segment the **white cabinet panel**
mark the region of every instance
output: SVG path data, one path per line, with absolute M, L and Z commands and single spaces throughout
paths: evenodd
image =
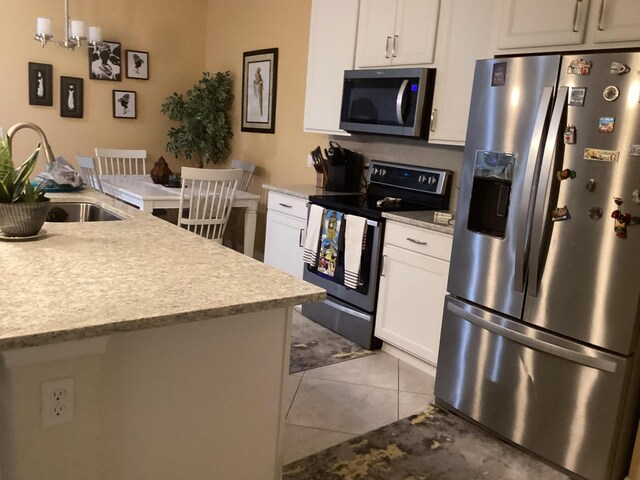
M 579 44 L 583 42 L 588 14 L 589 0 L 502 0 L 502 19 L 498 44 L 498 48 L 504 49 L 509 48 Z
M 266 228 L 264 263 L 277 268 L 291 275 L 301 279 L 303 272 L 303 247 L 306 230 L 306 200 L 277 192 L 269 192 Z
M 356 68 L 372 67 L 400 66 L 429 64 L 433 63 L 440 0 L 361 0 L 356 51 Z
M 597 19 L 593 19 L 597 22 L 594 38 L 594 42 L 598 43 L 605 42 L 632 41 L 636 41 L 640 40 L 640 0 L 600 0 Z
M 443 309 L 449 266 L 449 262 L 390 245 L 385 243 L 384 252 L 383 276 L 381 276 L 375 335 L 379 338 L 432 364 L 436 364 L 437 360 Z
M 339 126 L 343 80 L 343 71 L 354 68 L 354 62 L 359 5 L 359 0 L 313 0 L 312 4 L 306 88 L 304 126 L 305 131 L 344 135 L 348 135 Z
M 433 119 L 430 127 L 429 142 L 437 144 L 464 145 L 466 134 L 475 65 L 476 60 L 493 57 L 491 37 L 487 32 L 487 27 L 492 23 L 494 0 L 476 0 L 471 3 L 465 0 L 449 0 L 443 3 L 440 10 L 436 54 L 436 66 L 437 70 L 433 103 Z

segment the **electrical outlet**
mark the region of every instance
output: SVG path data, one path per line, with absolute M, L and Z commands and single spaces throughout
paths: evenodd
M 41 418 L 42 426 L 46 427 L 63 424 L 73 420 L 74 406 L 74 382 L 73 378 L 67 378 L 63 379 L 59 379 L 46 382 L 41 385 Z

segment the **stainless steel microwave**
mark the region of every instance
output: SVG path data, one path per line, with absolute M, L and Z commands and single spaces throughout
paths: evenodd
M 418 68 L 405 68 L 407 69 L 345 70 L 340 121 L 340 128 L 350 132 L 358 132 L 420 138 L 426 138 L 428 134 L 427 118 L 431 110 L 436 69 Z

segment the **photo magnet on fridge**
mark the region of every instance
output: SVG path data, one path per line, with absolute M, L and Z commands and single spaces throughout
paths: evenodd
M 599 122 L 598 131 L 604 133 L 611 133 L 614 131 L 615 119 L 614 117 L 600 117 Z
M 506 81 L 506 76 L 507 64 L 505 61 L 500 63 L 496 63 L 493 65 L 491 86 L 504 86 Z
M 584 104 L 587 88 L 585 87 L 571 87 L 568 102 L 569 106 L 583 106 Z

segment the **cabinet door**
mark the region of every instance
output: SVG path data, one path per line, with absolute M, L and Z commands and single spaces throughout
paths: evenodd
M 588 12 L 589 0 L 503 0 L 502 7 L 502 17 L 499 35 L 498 48 L 503 49 L 523 47 L 529 47 L 579 44 L 583 42 Z
M 378 338 L 429 362 L 435 365 L 437 360 L 443 310 L 449 266 L 449 262 L 413 252 L 385 243 L 383 269 L 380 279 L 380 285 L 375 333 Z
M 598 5 L 597 25 L 594 38 L 594 42 L 598 43 L 603 42 L 632 41 L 640 40 L 640 0 L 600 0 L 600 3 L 594 3 L 593 9 Z
M 398 8 L 396 18 L 394 39 L 392 39 L 391 48 L 392 65 L 433 64 L 440 0 L 398 0 Z
M 476 0 L 471 3 L 465 0 L 449 0 L 441 4 L 436 53 L 436 63 L 437 69 L 433 105 L 433 114 L 429 136 L 429 143 L 456 145 L 464 145 L 469 112 L 475 65 L 476 60 L 493 57 L 490 32 L 480 26 L 490 25 L 493 14 L 493 0 Z
M 394 35 L 397 6 L 397 0 L 361 0 L 359 16 L 355 64 L 357 68 L 368 67 L 382 67 L 391 65 L 391 52 Z
M 267 217 L 264 262 L 285 272 L 295 277 L 302 279 L 303 267 L 303 246 L 306 224 L 305 220 L 287 215 L 269 209 Z
M 312 7 L 308 59 L 304 125 L 305 131 L 344 135 L 349 135 L 339 128 L 344 70 L 354 69 L 354 62 L 358 16 L 359 0 L 313 0 Z

